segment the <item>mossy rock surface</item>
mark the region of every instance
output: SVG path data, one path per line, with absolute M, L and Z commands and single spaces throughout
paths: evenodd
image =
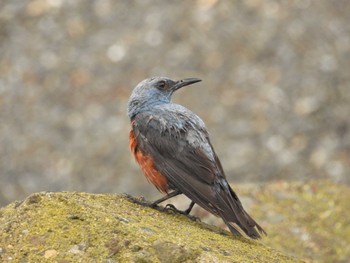
M 22 202 L 15 202 L 0 210 L 0 257 L 1 261 L 24 262 L 147 262 L 299 262 L 299 260 L 285 255 L 256 241 L 232 236 L 229 232 L 193 221 L 182 215 L 172 212 L 162 212 L 132 203 L 122 195 L 61 192 L 60 193 L 45 192 L 32 195 Z
M 286 253 L 301 258 L 307 262 L 350 262 L 350 188 L 346 185 L 337 184 L 327 180 L 314 180 L 306 182 L 290 182 L 282 181 L 266 184 L 259 188 L 254 185 L 239 192 L 240 196 L 254 196 L 249 211 L 254 211 L 254 218 L 264 227 L 268 234 L 268 236 L 262 240 L 263 243 Z M 244 187 L 240 186 L 238 190 L 243 190 Z

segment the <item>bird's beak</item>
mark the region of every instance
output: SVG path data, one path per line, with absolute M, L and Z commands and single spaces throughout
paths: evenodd
M 175 82 L 174 85 L 170 88 L 174 91 L 175 91 L 185 86 L 186 86 L 196 83 L 196 82 L 200 82 L 201 80 L 197 78 L 189 78 L 181 80 Z

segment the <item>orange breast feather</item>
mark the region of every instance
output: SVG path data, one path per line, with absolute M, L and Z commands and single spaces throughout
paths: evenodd
M 146 155 L 139 149 L 137 139 L 135 136 L 133 131 L 131 129 L 129 136 L 129 146 L 131 151 L 134 156 L 135 159 L 141 168 L 142 170 L 149 182 L 156 186 L 157 189 L 161 192 L 166 193 L 168 192 L 167 185 L 167 181 L 166 177 L 160 174 L 157 170 L 154 165 L 153 159 L 150 156 Z

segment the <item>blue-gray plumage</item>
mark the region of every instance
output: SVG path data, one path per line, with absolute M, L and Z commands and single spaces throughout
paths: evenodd
M 252 238 L 260 238 L 265 232 L 246 212 L 237 196 L 228 184 L 221 164 L 210 142 L 208 133 L 201 118 L 183 106 L 171 102 L 172 94 L 180 88 L 200 81 L 199 79 L 193 78 L 176 81 L 163 77 L 154 77 L 140 82 L 133 91 L 129 99 L 127 111 L 131 121 L 132 127 L 130 134 L 130 147 L 133 154 L 148 180 L 156 186 L 159 191 L 169 194 L 154 203 L 156 204 L 178 194 L 184 194 L 193 201 L 187 211 L 189 213 L 195 203 L 217 216 L 221 217 L 234 235 L 241 235 L 239 228 L 247 235 Z

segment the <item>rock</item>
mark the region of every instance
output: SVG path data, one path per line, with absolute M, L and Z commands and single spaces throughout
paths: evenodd
M 234 237 L 228 232 L 221 229 L 193 221 L 184 216 L 170 211 L 162 212 L 132 203 L 122 195 L 77 193 L 73 192 L 40 192 L 32 195 L 22 202 L 15 202 L 0 210 L 0 260 L 5 261 L 41 262 L 47 259 L 53 259 L 57 262 L 85 262 L 90 259 L 96 262 L 218 262 L 250 262 L 254 261 L 265 262 L 299 262 L 299 260 L 285 255 L 256 241 L 241 237 Z

